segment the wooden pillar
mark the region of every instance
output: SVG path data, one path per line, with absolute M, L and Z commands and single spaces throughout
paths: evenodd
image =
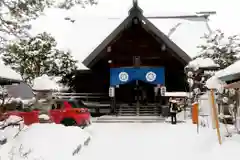
M 214 92 L 212 88 L 210 91 L 212 108 L 213 113 L 216 127 L 218 139 L 220 146 L 222 143 L 220 132 L 220 129 L 218 117 L 218 114 L 215 101 Z

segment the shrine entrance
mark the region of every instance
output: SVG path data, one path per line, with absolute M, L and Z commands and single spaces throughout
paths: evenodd
M 154 90 L 155 86 L 156 85 L 137 80 L 125 84 L 119 85 L 118 85 L 115 90 L 116 96 L 115 94 L 117 103 L 122 104 L 127 104 L 130 106 L 136 106 L 138 107 L 143 106 L 147 106 L 148 104 L 152 104 L 156 103 L 156 96 Z M 124 93 L 126 94 L 123 94 Z
M 111 68 L 110 71 L 110 86 L 114 88 L 115 93 L 113 97 L 115 103 L 113 107 L 114 108 L 116 108 L 117 104 L 119 106 L 123 106 L 121 105 L 132 107 L 136 107 L 138 108 L 143 106 L 147 107 L 148 106 L 156 106 L 160 103 L 159 99 L 155 98 L 158 96 L 155 91 L 156 87 L 160 86 L 160 85 L 164 86 L 164 68 L 162 67 L 122 67 L 118 68 Z

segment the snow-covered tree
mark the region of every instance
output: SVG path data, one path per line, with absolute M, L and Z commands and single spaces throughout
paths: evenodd
M 2 58 L 5 64 L 10 66 L 21 75 L 24 80 L 30 84 L 31 84 L 33 79 L 42 75 L 46 74 L 49 76 L 62 76 L 64 81 L 66 85 L 71 78 L 70 75 L 77 69 L 76 64 L 78 62 L 73 59 L 70 52 L 65 52 L 60 50 L 56 48 L 57 43 L 53 37 L 45 32 L 40 34 L 39 34 L 34 37 L 24 39 L 10 43 L 2 55 Z
M 211 58 L 215 63 L 220 65 L 220 68 L 225 68 L 230 65 L 234 63 L 238 58 L 237 57 L 238 52 L 239 54 L 240 48 L 240 37 L 239 35 L 235 35 L 227 37 L 224 34 L 221 30 L 216 30 L 209 35 L 205 34 L 203 37 L 206 41 L 206 43 L 199 46 L 200 49 L 201 47 L 201 52 L 199 56 L 197 57 Z
M 20 38 L 28 36 L 27 31 L 32 27 L 29 23 L 30 20 L 35 19 L 40 15 L 41 15 L 46 7 L 56 7 L 65 9 L 69 9 L 74 6 L 74 5 L 79 4 L 83 7 L 87 5 L 91 5 L 96 4 L 96 0 L 0 0 L 0 49 L 4 48 L 6 40 L 10 37 L 16 37 Z

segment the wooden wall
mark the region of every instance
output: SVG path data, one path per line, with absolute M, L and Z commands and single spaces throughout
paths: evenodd
M 78 72 L 75 84 L 78 92 L 93 92 L 98 93 L 103 92 L 108 93 L 109 83 L 109 78 L 110 74 L 109 71 L 110 65 L 108 62 L 110 59 L 112 62 L 111 66 L 118 67 L 133 66 L 133 56 L 141 56 L 141 66 L 161 66 L 165 68 L 165 78 L 166 86 L 168 91 L 185 91 L 187 86 L 184 73 L 184 68 L 185 64 L 182 64 L 177 56 L 175 56 L 172 50 L 166 46 L 165 50 L 162 49 L 163 44 L 161 41 L 157 41 L 151 33 L 149 33 L 142 28 L 141 25 L 136 25 L 138 26 L 131 27 L 122 32 L 109 46 L 111 47 L 111 52 L 107 52 L 108 49 L 106 47 L 100 54 L 101 58 L 91 69 L 91 73 L 90 71 L 85 73 L 81 72 Z

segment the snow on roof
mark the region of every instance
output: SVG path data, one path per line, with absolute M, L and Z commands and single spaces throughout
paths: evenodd
M 4 65 L 4 64 L 1 60 L 0 63 L 0 72 L 1 70 L 0 74 L 0 78 L 2 78 L 12 80 L 22 81 L 22 79 L 21 75 L 16 72 L 8 66 Z
M 200 57 L 198 58 L 197 58 L 189 62 L 189 64 L 185 67 L 190 68 L 200 68 L 215 67 L 219 67 L 219 65 L 214 62 L 211 58 L 204 58 Z
M 166 92 L 164 96 L 167 97 L 189 97 L 189 94 L 191 93 L 185 92 Z
M 59 89 L 62 90 L 69 90 L 69 87 L 59 82 L 63 79 L 62 78 L 61 76 L 52 76 L 54 77 L 50 77 L 50 79 L 56 82 L 58 86 Z
M 121 1 L 110 1 L 108 5 L 112 4 L 111 7 L 106 7 L 107 3 L 101 2 L 97 6 L 81 9 L 76 7 L 71 10 L 67 11 L 62 11 L 55 9 L 53 9 L 46 11 L 46 16 L 42 16 L 37 20 L 33 22 L 32 34 L 36 34 L 40 32 L 46 31 L 52 34 L 56 39 L 58 43 L 59 48 L 63 49 L 67 49 L 71 50 L 74 58 L 80 62 L 82 62 L 110 33 L 116 29 L 119 24 L 128 16 L 128 11 L 132 5 L 132 1 L 125 1 L 124 3 Z M 169 38 L 174 42 L 191 57 L 195 57 L 198 53 L 200 49 L 196 47 L 204 41 L 201 38 L 204 34 L 209 32 L 204 21 L 191 21 L 180 19 L 149 19 L 155 26 L 167 35 L 172 28 L 181 23 L 174 33 Z M 143 14 L 146 16 L 154 16 L 168 15 L 171 13 L 163 12 L 159 12 L 159 7 L 154 8 L 144 1 L 139 1 L 139 5 L 143 10 Z M 72 18 L 72 19 L 77 20 L 73 23 L 63 19 L 68 16 Z M 81 63 L 79 63 L 79 69 L 86 69 L 86 67 Z M 107 19 L 115 16 L 120 19 Z M 179 13 L 175 13 L 174 15 L 179 15 Z
M 219 78 L 215 75 L 213 76 L 207 80 L 205 86 L 209 89 L 217 89 L 218 90 L 224 87 L 225 84 L 226 86 L 226 83 L 218 79 Z
M 35 90 L 59 90 L 59 86 L 58 85 L 54 80 L 50 79 L 50 77 L 46 75 L 43 75 L 43 76 L 35 78 L 33 81 L 33 85 L 32 89 Z
M 240 60 L 237 61 L 231 65 L 227 67 L 226 68 L 219 71 L 215 74 L 218 78 L 223 77 L 230 75 L 236 74 L 240 73 Z

